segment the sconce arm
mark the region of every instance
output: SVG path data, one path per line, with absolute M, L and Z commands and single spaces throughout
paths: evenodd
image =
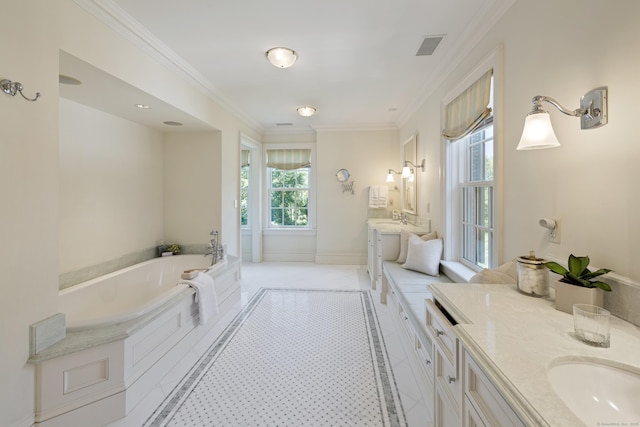
M 534 105 L 532 112 L 537 112 L 542 111 L 542 102 L 547 102 L 551 104 L 558 109 L 558 110 L 566 115 L 577 117 L 580 117 L 588 112 L 585 108 L 580 108 L 573 110 L 567 109 L 560 104 L 554 99 L 550 97 L 546 96 L 541 96 L 539 95 L 532 98 L 532 102 Z

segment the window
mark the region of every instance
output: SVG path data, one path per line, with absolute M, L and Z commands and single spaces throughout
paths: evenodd
M 249 192 L 250 172 L 250 168 L 248 164 L 241 166 L 240 177 L 240 197 L 241 219 L 241 228 L 249 228 Z
M 463 162 L 465 172 L 459 186 L 462 197 L 462 218 L 461 222 L 462 248 L 462 259 L 472 265 L 483 268 L 489 268 L 493 266 L 494 219 L 494 165 L 493 126 L 492 121 L 457 143 L 464 147 Z
M 496 208 L 499 204 L 500 193 L 496 178 L 500 176 L 500 170 L 496 158 L 494 89 L 494 73 L 499 52 L 491 56 L 460 84 L 443 102 L 443 133 L 445 178 L 443 185 L 445 247 L 444 260 L 447 268 L 455 269 L 455 273 L 465 280 L 469 278 L 467 271 L 478 271 L 483 268 L 493 268 L 497 264 L 500 252 L 497 222 L 499 215 Z
M 309 167 L 289 171 L 272 168 L 268 168 L 269 172 L 270 194 L 270 223 L 272 227 L 308 227 L 309 223 Z
M 310 229 L 314 228 L 313 217 L 313 171 L 311 159 L 312 149 L 305 146 L 293 148 L 274 148 L 266 150 L 266 177 L 268 196 L 267 223 L 270 229 Z

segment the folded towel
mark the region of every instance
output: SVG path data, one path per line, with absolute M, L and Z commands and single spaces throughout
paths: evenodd
M 379 187 L 378 198 L 378 208 L 387 208 L 388 194 L 388 187 L 386 186 L 381 186 Z
M 370 186 L 369 193 L 369 208 L 378 208 L 379 206 L 379 186 Z
M 217 299 L 215 293 L 213 278 L 207 274 L 199 272 L 196 277 L 190 280 L 184 280 L 178 283 L 181 284 L 186 284 L 194 288 L 196 292 L 195 296 L 195 300 L 198 305 L 200 324 L 205 324 L 209 318 L 218 314 L 218 308 Z

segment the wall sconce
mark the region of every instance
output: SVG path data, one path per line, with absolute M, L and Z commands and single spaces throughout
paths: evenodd
M 527 150 L 551 148 L 560 146 L 551 124 L 549 113 L 542 109 L 542 102 L 548 102 L 564 114 L 576 117 L 580 117 L 581 125 L 581 129 L 591 129 L 603 126 L 608 123 L 608 110 L 607 106 L 608 94 L 607 87 L 599 87 L 588 92 L 580 98 L 580 108 L 573 110 L 569 110 L 560 105 L 557 101 L 552 98 L 545 96 L 536 96 L 532 98 L 533 106 L 532 110 L 526 117 L 522 136 L 516 150 Z
M 402 175 L 401 173 L 402 178 L 408 178 L 412 176 L 413 170 L 407 165 L 410 165 L 417 169 L 420 168 L 424 173 L 425 169 L 425 159 L 422 159 L 422 161 L 420 165 L 415 164 L 410 161 L 406 161 L 404 162 L 404 166 L 402 170 Z
M 398 172 L 393 169 L 388 169 L 388 174 L 386 180 L 386 182 L 395 182 L 394 174 L 401 174 L 401 172 Z

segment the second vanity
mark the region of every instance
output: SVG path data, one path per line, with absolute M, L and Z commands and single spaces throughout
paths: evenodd
M 432 284 L 433 300 L 426 300 L 426 327 L 434 342 L 435 397 L 434 420 L 436 426 L 600 426 L 611 425 L 640 426 L 640 420 L 627 420 L 623 423 L 608 415 L 598 415 L 587 422 L 574 413 L 554 391 L 548 375 L 550 369 L 560 364 L 588 361 L 607 366 L 621 367 L 635 375 L 640 375 L 640 328 L 617 318 L 612 318 L 610 348 L 591 348 L 573 337 L 573 315 L 555 310 L 553 300 L 549 298 L 534 298 L 519 293 L 514 285 Z M 640 406 L 640 394 L 634 397 Z

